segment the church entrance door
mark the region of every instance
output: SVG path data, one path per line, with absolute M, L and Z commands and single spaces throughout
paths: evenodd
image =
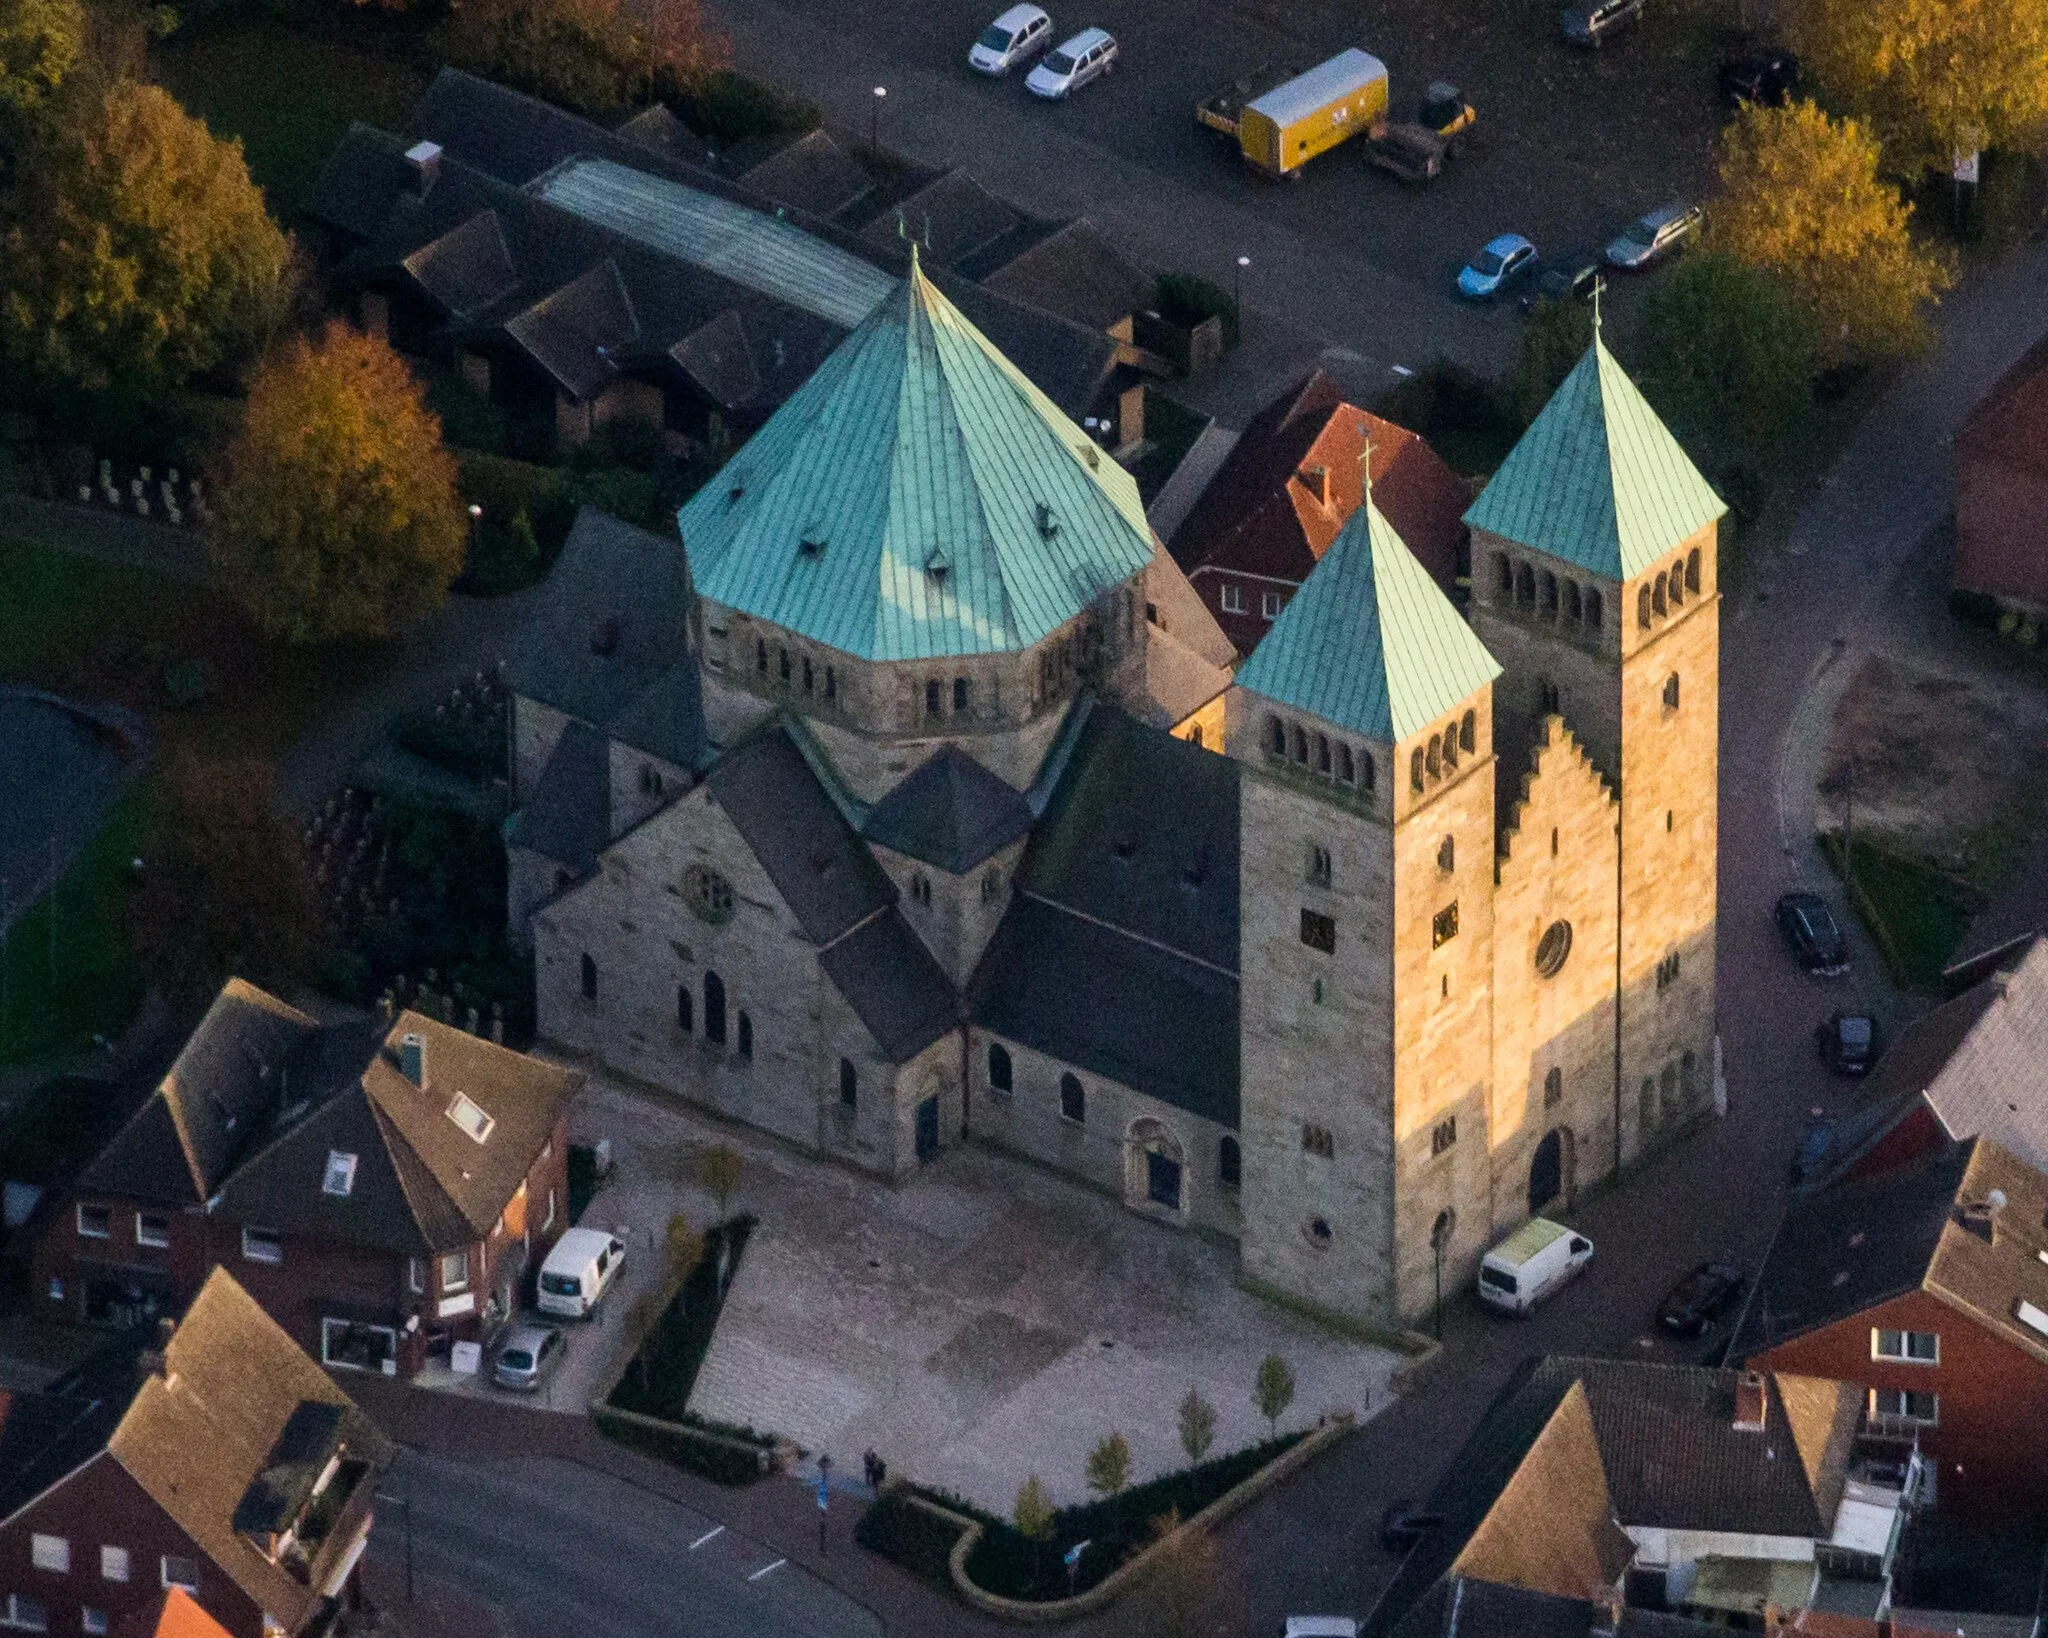
M 1179 1161 L 1157 1151 L 1147 1152 L 1148 1196 L 1150 1201 L 1177 1211 L 1181 1208 L 1182 1167 Z
M 939 1149 L 939 1098 L 934 1095 L 926 1098 L 917 1105 L 915 1117 L 915 1152 L 919 1163 L 928 1162 L 937 1156 Z
M 1562 1194 L 1568 1194 L 1571 1186 L 1572 1154 L 1572 1132 L 1560 1126 L 1547 1133 L 1537 1147 L 1531 1166 L 1528 1189 L 1528 1208 L 1531 1214 L 1539 1212 Z

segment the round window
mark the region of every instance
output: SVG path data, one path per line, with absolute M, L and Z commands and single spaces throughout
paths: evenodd
M 683 879 L 683 895 L 691 910 L 701 919 L 713 925 L 721 925 L 733 918 L 734 902 L 731 884 L 717 871 L 701 865 L 692 865 L 685 871 Z
M 1550 924 L 1540 938 L 1535 955 L 1535 964 L 1539 973 L 1546 978 L 1555 976 L 1565 964 L 1572 946 L 1572 929 L 1569 921 L 1557 920 Z

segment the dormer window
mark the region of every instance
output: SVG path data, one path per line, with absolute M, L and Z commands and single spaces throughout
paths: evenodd
M 1059 523 L 1050 505 L 1039 501 L 1035 507 L 1035 520 L 1037 529 L 1042 539 L 1049 541 L 1055 538 L 1059 531 Z
M 465 1093 L 458 1091 L 446 1112 L 448 1117 L 474 1141 L 480 1145 L 485 1143 L 495 1126 L 495 1119 L 489 1115 Z
M 339 1151 L 330 1151 L 326 1162 L 322 1187 L 323 1194 L 346 1199 L 351 1193 L 358 1163 L 358 1155 Z
M 949 557 L 942 547 L 934 547 L 926 559 L 925 570 L 936 586 L 943 587 L 952 567 Z
M 821 556 L 826 544 L 823 530 L 814 524 L 801 535 L 799 543 L 799 556 L 812 560 Z

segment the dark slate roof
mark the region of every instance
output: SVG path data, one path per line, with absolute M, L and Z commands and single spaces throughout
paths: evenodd
M 306 1436 L 318 1432 L 369 1468 L 359 1482 L 374 1485 L 394 1451 L 382 1433 L 224 1270 L 213 1271 L 166 1346 L 164 1372 L 145 1376 L 106 1445 L 107 1452 L 207 1558 L 214 1569 L 289 1631 L 300 1631 L 321 1605 L 321 1591 L 270 1560 L 237 1528 L 236 1515 L 296 1422 L 300 1435 L 289 1448 L 302 1451 Z M 308 1405 L 328 1407 L 333 1415 L 301 1409 Z
M 582 508 L 520 637 L 512 674 L 517 692 L 586 722 L 603 724 L 636 701 L 674 666 L 690 657 L 688 564 L 678 542 L 655 536 L 588 506 Z
M 606 725 L 613 739 L 687 770 L 694 770 L 704 761 L 707 749 L 702 705 L 701 676 L 693 660 L 676 664 Z
M 870 243 L 886 246 L 905 236 L 927 247 L 928 261 L 952 266 L 1013 232 L 1027 221 L 1021 212 L 994 195 L 964 170 L 948 171 L 881 212 L 864 229 L 861 236 Z
M 643 337 L 634 307 L 616 263 L 609 258 L 504 322 L 504 331 L 571 396 L 592 399 L 621 374 L 621 362 L 636 353 Z
M 308 195 L 305 210 L 310 217 L 363 239 L 376 235 L 389 215 L 393 198 L 411 186 L 412 168 L 403 156 L 410 144 L 404 139 L 356 121 L 325 161 Z
M 1105 331 L 1151 305 L 1155 298 L 1154 281 L 1126 258 L 1085 218 L 1070 222 L 986 277 L 984 287 L 1098 331 Z
M 717 760 L 705 778 L 712 798 L 732 820 L 794 914 L 806 938 L 816 945 L 826 945 L 896 901 L 893 885 L 820 782 L 807 759 L 778 721 L 740 741 Z
M 590 122 L 540 100 L 456 69 L 443 67 L 408 116 L 405 129 L 415 137 L 435 141 L 448 156 L 515 186 L 522 186 L 567 158 L 590 151 L 593 137 L 605 139 L 607 146 L 629 146 Z
M 258 1224 L 287 1233 L 417 1256 L 475 1243 L 489 1233 L 515 1194 L 581 1085 L 582 1076 L 407 1011 L 376 1035 L 355 1034 L 353 1057 L 340 1084 L 239 1167 L 220 1191 L 217 1212 L 225 1221 Z M 409 1032 L 425 1036 L 428 1071 L 426 1087 L 415 1086 L 398 1068 L 399 1044 Z M 447 1114 L 459 1092 L 481 1107 L 494 1124 L 479 1144 Z M 356 1156 L 354 1179 L 347 1195 L 330 1195 L 322 1188 L 329 1157 L 337 1152 Z
M 956 990 L 899 911 L 892 909 L 861 925 L 821 954 L 821 966 L 889 1057 L 900 1064 L 951 1030 L 959 1021 L 960 1005 Z
M 972 1014 L 979 1027 L 1233 1129 L 1239 1125 L 1239 985 L 1234 975 L 1218 971 L 1023 893 L 1010 907 L 977 971 Z
M 498 212 L 487 209 L 407 257 L 403 264 L 425 292 L 454 317 L 465 317 L 511 295 L 521 280 L 513 263 Z
M 744 320 L 738 311 L 727 309 L 680 338 L 669 348 L 669 356 L 709 400 L 729 409 L 751 403 L 761 395 L 763 384 Z
M 1020 889 L 1233 975 L 1239 968 L 1239 771 L 1237 762 L 1147 727 L 1114 708 L 1099 705 L 1090 714 L 1061 775 L 1019 878 Z
M 278 1110 L 287 1072 L 321 1032 L 315 1021 L 252 985 L 233 978 L 224 985 L 154 1093 L 81 1176 L 81 1186 L 139 1199 L 198 1205 L 212 1196 L 254 1136 Z
M 1728 1358 L 1742 1359 L 1922 1286 L 1939 1246 L 1974 1146 L 1965 1142 L 1878 1176 L 1849 1182 L 1790 1201 L 1731 1336 Z
M 617 135 L 638 146 L 673 159 L 695 164 L 707 163 L 711 157 L 707 144 L 679 120 L 664 104 L 656 103 L 621 123 L 616 129 Z
M 71 1392 L 12 1393 L 0 1388 L 0 1520 L 38 1496 L 101 1449 L 126 1410 L 135 1382 L 133 1363 L 124 1360 L 120 1372 L 128 1391 L 111 1394 Z
M 778 204 L 818 217 L 831 217 L 875 190 L 876 179 L 822 128 L 800 136 L 762 162 L 744 172 L 740 180 L 747 187 Z
M 885 795 L 867 815 L 861 830 L 870 841 L 957 875 L 970 872 L 1002 848 L 1030 833 L 1033 817 L 1024 797 L 959 747 L 949 742 Z

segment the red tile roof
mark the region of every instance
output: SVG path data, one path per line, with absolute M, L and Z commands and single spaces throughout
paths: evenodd
M 1452 586 L 1465 529 L 1461 515 L 1471 499 L 1466 487 L 1420 436 L 1346 402 L 1331 379 L 1318 369 L 1255 418 L 1168 546 L 1184 573 L 1223 568 L 1299 584 L 1362 501 L 1361 457 L 1370 438 L 1373 499 L 1404 542 L 1447 592 Z
M 173 1587 L 164 1595 L 156 1622 L 149 1630 L 151 1638 L 229 1638 L 227 1631 L 182 1589 Z
M 1987 458 L 2025 470 L 2048 473 L 2048 339 L 2036 345 L 2008 370 L 1969 414 L 1955 441 L 1959 459 Z

